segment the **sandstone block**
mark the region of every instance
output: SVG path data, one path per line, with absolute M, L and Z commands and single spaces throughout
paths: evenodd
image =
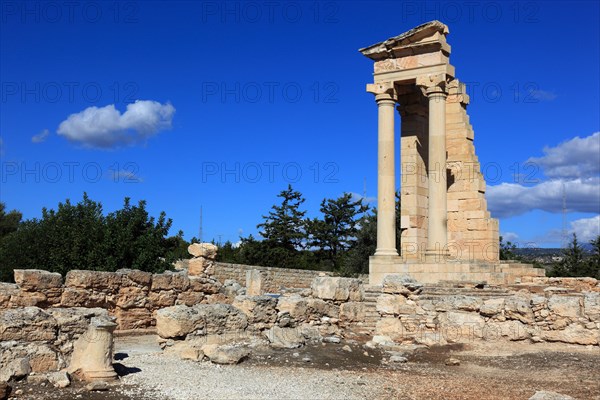
M 445 333 L 445 339 L 449 342 L 464 342 L 478 338 L 482 338 L 485 324 L 485 320 L 480 315 L 476 313 L 456 311 L 450 311 L 439 316 L 440 323 Z
M 218 247 L 211 243 L 194 243 L 188 246 L 188 252 L 192 255 L 196 257 L 204 257 L 210 259 L 215 259 L 217 253 Z
M 221 283 L 216 280 L 212 278 L 200 276 L 190 276 L 189 278 L 190 286 L 189 290 L 196 292 L 201 292 L 207 294 L 214 294 L 218 293 L 221 287 Z
M 199 276 L 206 273 L 208 268 L 213 265 L 213 261 L 207 259 L 203 257 L 197 257 L 189 260 L 188 263 L 188 274 L 191 276 Z
M 134 286 L 146 288 L 149 288 L 152 282 L 152 275 L 151 273 L 133 269 L 121 269 L 116 271 L 117 274 L 121 275 L 121 279 L 122 281 L 121 285 L 125 287 L 130 286 Z
M 258 324 L 259 326 L 254 326 L 254 328 L 262 329 L 275 323 L 278 313 L 276 309 L 277 301 L 275 298 L 268 296 L 252 296 L 240 295 L 235 298 L 232 305 L 246 314 L 249 324 L 254 325 Z
M 249 355 L 251 353 L 247 348 L 233 345 L 228 345 L 208 344 L 201 347 L 205 356 L 209 358 L 211 362 L 218 364 L 237 364 Z
M 74 287 L 67 287 L 63 292 L 61 300 L 61 305 L 65 307 L 91 307 L 89 308 L 100 307 L 104 308 L 107 307 L 107 295 L 101 292 L 97 292 L 93 290 Z
M 400 342 L 404 341 L 408 339 L 405 331 L 401 321 L 397 318 L 391 317 L 385 317 L 376 322 L 376 335 L 389 337 L 392 341 L 396 342 Z
M 135 329 L 140 329 L 147 328 L 153 325 L 154 321 L 152 313 L 149 309 L 145 308 L 133 308 L 123 309 L 118 307 L 115 311 L 115 315 L 117 319 L 118 323 L 118 329 L 122 330 Z
M 61 288 L 63 284 L 63 280 L 61 274 L 57 273 L 52 273 L 47 271 L 34 269 L 29 269 L 27 270 L 14 270 L 14 276 L 15 282 L 23 291 L 43 291 L 44 289 Z
M 298 328 L 282 328 L 277 326 L 273 326 L 272 328 L 265 332 L 265 334 L 270 343 L 272 347 L 277 348 L 298 348 L 305 344 L 305 339 Z
M 12 296 L 18 294 L 20 291 L 16 284 L 4 283 L 0 282 L 0 308 L 8 307 L 11 297 Z
M 405 275 L 389 275 L 385 277 L 383 284 L 383 292 L 390 294 L 397 294 L 408 295 L 413 292 L 417 291 L 423 286 L 414 279 L 409 276 Z
M 584 294 L 584 313 L 591 321 L 600 322 L 600 292 L 589 292 Z
M 194 332 L 201 334 L 215 334 L 236 331 L 242 331 L 247 327 L 248 323 L 246 315 L 240 310 L 230 305 L 224 304 L 201 304 L 191 307 L 179 305 L 162 309 L 156 312 L 156 321 L 157 333 L 164 338 L 173 338 L 186 336 L 188 334 Z
M 174 305 L 184 304 L 183 305 L 191 306 L 199 304 L 203 301 L 204 297 L 204 293 L 198 292 L 187 291 L 178 294 Z
M 340 311 L 339 315 L 340 321 L 345 322 L 361 322 L 365 320 L 366 316 L 366 307 L 364 302 L 349 302 L 340 304 Z
M 23 307 L 42 306 L 46 304 L 47 300 L 46 295 L 40 292 L 31 292 L 19 291 L 10 296 L 10 305 L 14 307 Z
M 517 296 L 512 296 L 505 299 L 505 314 L 506 318 L 511 319 L 515 319 L 527 324 L 533 323 L 534 319 L 533 311 L 530 305 L 530 301 L 526 298 Z
M 0 341 L 16 340 L 21 341 L 52 341 L 56 339 L 57 323 L 55 319 L 50 315 L 37 307 L 24 307 L 26 308 L 5 309 L 0 311 Z
M 559 316 L 573 318 L 577 318 L 582 316 L 581 307 L 580 300 L 581 302 L 581 297 L 577 296 L 572 296 L 552 295 L 548 300 L 548 306 L 549 310 Z
M 542 331 L 541 336 L 544 340 L 551 341 L 555 341 L 573 344 L 588 345 L 598 345 L 600 338 L 600 331 L 596 329 L 594 330 L 590 330 L 576 323 L 568 326 L 563 330 Z
M 400 307 L 406 303 L 406 299 L 403 295 L 399 295 L 385 294 L 385 293 L 378 296 L 376 305 L 376 309 L 380 314 L 385 315 L 385 314 L 392 315 L 396 315 L 400 314 Z
M 183 272 L 179 272 L 175 273 L 168 271 L 162 274 L 153 274 L 152 280 L 151 291 L 168 290 L 174 290 L 180 292 L 187 290 L 190 286 L 190 281 L 187 275 Z
M 308 304 L 306 298 L 298 296 L 282 296 L 278 298 L 277 309 L 281 312 L 288 312 L 291 317 L 298 320 L 305 320 L 308 316 Z
M 361 282 L 359 279 L 335 277 L 315 277 L 311 285 L 312 293 L 314 297 L 326 300 L 345 301 L 361 301 L 363 297 Z
M 120 288 L 119 291 L 116 304 L 119 307 L 123 309 L 132 308 L 136 308 L 145 307 L 148 302 L 148 292 L 147 288 L 143 288 L 135 286 L 126 286 Z
M 99 291 L 111 292 L 116 293 L 121 285 L 121 275 L 114 272 L 80 270 L 72 270 L 67 273 L 65 283 L 65 287 L 70 288 L 91 289 L 95 289 Z
M 501 313 L 504 307 L 504 298 L 496 298 L 494 299 L 489 299 L 484 301 L 482 306 L 481 306 L 479 311 L 482 315 L 490 317 Z
M 160 308 L 169 307 L 175 305 L 176 300 L 178 295 L 172 290 L 161 290 L 159 291 L 153 291 L 148 294 L 148 299 L 153 308 Z

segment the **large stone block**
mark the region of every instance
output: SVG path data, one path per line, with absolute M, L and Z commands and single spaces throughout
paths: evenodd
M 120 275 L 122 280 L 121 285 L 125 287 L 132 286 L 147 288 L 151 287 L 152 279 L 152 275 L 151 273 L 133 269 L 120 269 L 115 272 Z
M 600 292 L 588 292 L 584 294 L 584 313 L 591 321 L 600 322 Z
M 482 338 L 485 325 L 485 320 L 478 313 L 455 311 L 450 311 L 440 315 L 439 319 L 441 327 L 446 333 L 446 340 L 449 342 L 467 342 L 476 338 Z
M 582 316 L 581 297 L 579 296 L 574 296 L 552 295 L 548 300 L 548 307 L 550 311 L 559 316 L 564 317 L 574 318 L 578 318 Z
M 232 305 L 245 313 L 248 319 L 249 324 L 255 325 L 258 324 L 258 328 L 261 329 L 272 325 L 277 320 L 277 312 L 276 307 L 278 302 L 275 298 L 268 296 L 251 296 L 242 295 L 235 297 Z
M 57 321 L 49 314 L 37 307 L 26 307 L 24 308 L 19 308 L 0 310 L 0 341 L 7 341 L 11 340 L 24 341 L 52 341 L 56 339 L 57 335 Z
M 376 309 L 380 314 L 385 315 L 396 315 L 400 314 L 401 307 L 406 304 L 406 298 L 402 295 L 386 294 L 382 294 L 377 298 Z
M 532 308 L 530 304 L 530 300 L 524 297 L 516 296 L 506 297 L 504 306 L 505 312 L 505 316 L 509 319 L 515 319 L 520 321 L 526 324 L 530 324 L 534 322 L 534 316 Z
M 63 284 L 63 280 L 61 274 L 57 273 L 52 273 L 47 271 L 34 269 L 30 269 L 26 270 L 14 270 L 14 276 L 15 282 L 23 291 L 42 291 L 48 289 L 52 289 L 61 288 Z
M 365 321 L 366 315 L 366 307 L 364 302 L 349 302 L 340 304 L 340 311 L 339 315 L 340 321 L 345 322 L 361 322 Z
M 116 293 L 120 288 L 122 279 L 121 275 L 114 272 L 80 270 L 72 270 L 67 273 L 66 278 L 65 285 L 67 288 L 94 289 L 100 291 L 111 292 Z
M 174 272 L 166 272 L 162 274 L 156 274 L 152 276 L 152 282 L 151 291 L 170 290 L 174 290 L 180 292 L 187 290 L 190 286 L 190 280 L 186 274 L 182 272 L 172 273 Z
M 215 259 L 218 250 L 217 246 L 211 243 L 194 243 L 188 246 L 188 252 L 195 257 L 204 257 L 210 259 Z
M 189 278 L 190 286 L 189 290 L 196 292 L 201 292 L 207 294 L 214 294 L 218 293 L 221 288 L 222 284 L 218 281 L 212 278 L 200 276 L 190 276 Z
M 588 345 L 598 345 L 600 338 L 600 330 L 596 329 L 590 330 L 578 324 L 572 324 L 561 330 L 541 331 L 541 338 L 548 341 L 555 341 L 573 344 Z
M 246 315 L 240 310 L 230 305 L 224 304 L 202 304 L 191 307 L 181 305 L 165 308 L 157 311 L 156 316 L 156 323 L 157 333 L 164 338 L 170 338 L 183 337 L 193 332 L 197 334 L 217 334 L 227 332 L 237 332 L 242 331 L 247 327 L 248 323 Z
M 489 299 L 484 301 L 479 310 L 480 314 L 486 316 L 491 317 L 497 315 L 501 313 L 504 307 L 504 302 L 505 302 L 503 298 L 495 298 Z
M 359 279 L 336 277 L 315 277 L 311 285 L 312 293 L 314 297 L 326 300 L 345 301 L 361 301 L 363 297 L 361 282 Z
M 277 308 L 280 312 L 288 312 L 293 319 L 302 320 L 306 320 L 308 316 L 308 303 L 306 298 L 300 296 L 294 295 L 296 296 L 283 296 L 279 297 L 278 301 Z
M 63 292 L 61 300 L 61 305 L 65 307 L 91 307 L 89 308 L 98 307 L 108 307 L 107 295 L 102 292 L 97 292 L 91 289 L 75 288 L 67 287 Z
M 126 286 L 120 288 L 118 293 L 116 305 L 122 309 L 135 308 L 145 307 L 148 302 L 148 289 L 135 286 Z
M 12 296 L 18 294 L 20 291 L 16 284 L 4 283 L 0 282 L 0 308 L 8 307 L 10 300 Z
M 397 318 L 391 317 L 385 317 L 376 322 L 376 335 L 385 336 L 389 337 L 395 342 L 401 342 L 408 339 L 405 331 L 401 321 Z
M 145 308 L 131 308 L 125 309 L 117 308 L 115 311 L 115 315 L 117 319 L 118 323 L 118 329 L 122 330 L 137 329 L 141 329 L 150 327 L 154 324 L 154 319 L 152 313 L 149 309 Z

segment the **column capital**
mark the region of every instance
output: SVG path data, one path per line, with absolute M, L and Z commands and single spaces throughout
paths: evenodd
M 448 93 L 447 82 L 448 84 L 449 79 L 446 74 L 436 74 L 432 75 L 420 76 L 416 78 L 416 86 L 421 89 L 424 96 L 431 97 L 446 97 Z
M 396 91 L 392 82 L 383 82 L 381 83 L 367 84 L 366 91 L 375 95 L 375 99 L 378 104 L 391 102 L 394 105 L 397 101 L 398 97 Z

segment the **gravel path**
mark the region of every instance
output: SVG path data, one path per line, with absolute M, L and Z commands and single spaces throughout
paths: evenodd
M 135 354 L 122 361 L 123 365 L 139 368 L 141 371 L 129 374 L 122 378 L 123 387 L 119 391 L 132 397 L 161 400 L 232 399 L 342 399 L 347 400 L 392 398 L 383 393 L 380 385 L 372 374 L 349 371 L 328 371 L 305 368 L 263 367 L 238 365 L 232 366 L 221 366 L 206 362 L 199 363 L 156 354 Z

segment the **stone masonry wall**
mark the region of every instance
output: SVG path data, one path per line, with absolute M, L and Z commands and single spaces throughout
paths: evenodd
M 318 276 L 332 276 L 331 272 L 324 271 L 291 269 L 267 267 L 224 263 L 215 263 L 214 274 L 215 278 L 222 282 L 229 279 L 237 281 L 240 285 L 244 286 L 246 281 L 246 272 L 250 270 L 258 270 L 264 272 L 263 288 L 263 292 L 268 293 L 276 293 L 280 292 L 282 288 L 309 288 L 314 278 Z
M 81 307 L 106 309 L 115 318 L 120 330 L 148 328 L 155 325 L 155 310 L 179 304 L 191 305 L 202 303 L 231 302 L 233 300 L 220 293 L 221 285 L 216 279 L 205 276 L 190 276 L 185 272 L 154 274 L 137 270 L 124 270 L 109 272 L 74 270 L 68 272 L 64 281 L 60 274 L 39 270 L 15 270 L 15 285 L 7 284 L 0 284 L 0 308 L 37 307 L 44 309 Z
M 429 345 L 453 343 L 463 343 L 478 340 L 494 341 L 499 340 L 542 342 L 559 342 L 582 345 L 598 346 L 600 342 L 600 282 L 591 278 L 534 278 L 528 283 L 505 288 L 478 289 L 474 288 L 426 288 L 409 278 L 390 276 L 384 282 L 382 293 L 377 300 L 377 310 L 380 315 L 374 338 L 374 342 L 413 343 Z

